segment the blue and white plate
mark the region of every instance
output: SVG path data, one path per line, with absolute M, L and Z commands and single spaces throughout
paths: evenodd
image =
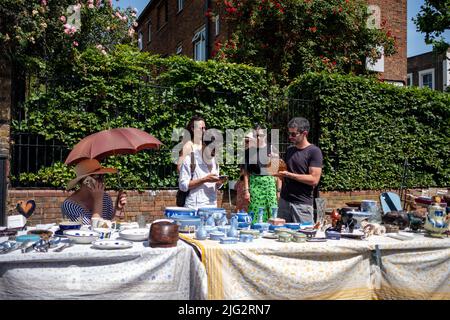
M 133 243 L 129 241 L 119 240 L 97 240 L 92 243 L 93 247 L 97 249 L 108 250 L 125 249 L 133 247 Z

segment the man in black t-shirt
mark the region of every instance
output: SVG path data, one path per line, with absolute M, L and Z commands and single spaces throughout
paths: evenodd
M 308 120 L 300 117 L 295 117 L 288 123 L 289 139 L 294 145 L 288 148 L 285 155 L 284 160 L 287 166 L 287 171 L 280 171 L 277 176 L 283 179 L 283 183 L 280 196 L 278 217 L 286 220 L 286 222 L 293 222 L 302 223 L 313 222 L 313 189 L 319 182 L 322 171 L 323 159 L 321 150 L 316 146 L 308 142 L 307 138 L 310 128 Z

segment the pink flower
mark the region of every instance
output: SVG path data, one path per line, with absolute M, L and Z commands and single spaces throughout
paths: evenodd
M 41 4 L 42 6 L 46 6 L 47 5 L 47 1 L 45 0 L 41 0 Z
M 79 45 L 77 41 L 73 41 L 73 45 L 74 47 L 78 47 L 78 45 Z
M 101 0 L 97 0 L 96 5 L 98 7 L 100 7 L 101 3 Z
M 99 50 L 103 50 L 103 46 L 100 44 L 99 44 L 95 47 Z
M 62 16 L 59 18 L 61 22 L 66 23 L 66 17 L 64 16 Z
M 88 4 L 88 8 L 91 9 L 95 8 L 94 7 L 94 5 L 92 4 Z
M 109 0 L 109 6 L 112 7 L 112 0 Z

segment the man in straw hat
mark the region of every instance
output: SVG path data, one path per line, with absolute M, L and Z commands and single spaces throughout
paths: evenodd
M 112 220 L 116 215 L 120 216 L 127 200 L 126 195 L 123 191 L 119 192 L 117 199 L 115 208 L 113 208 L 112 198 L 104 191 L 103 175 L 117 172 L 117 169 L 111 168 L 103 168 L 96 159 L 87 159 L 78 163 L 74 169 L 77 177 L 68 182 L 67 189 L 70 190 L 79 184 L 79 189 L 64 201 L 61 207 L 63 216 L 68 218 L 73 221 L 78 221 L 82 219 L 83 224 L 90 224 L 92 218 L 102 218 L 108 220 Z

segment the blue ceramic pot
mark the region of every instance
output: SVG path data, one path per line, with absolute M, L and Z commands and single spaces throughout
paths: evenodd
M 179 225 L 179 230 L 182 232 L 188 231 L 191 229 L 197 230 L 200 225 L 201 225 L 201 221 L 200 217 L 188 216 L 184 216 L 174 215 L 170 218 L 174 220 L 174 222 Z
M 170 218 L 175 215 L 178 216 L 196 216 L 196 211 L 197 210 L 188 208 L 180 207 L 166 207 L 165 210 L 165 215 Z
M 276 229 L 285 227 L 284 225 L 280 225 L 274 226 L 276 225 L 271 225 L 269 226 L 269 230 L 270 230 L 272 231 Z

